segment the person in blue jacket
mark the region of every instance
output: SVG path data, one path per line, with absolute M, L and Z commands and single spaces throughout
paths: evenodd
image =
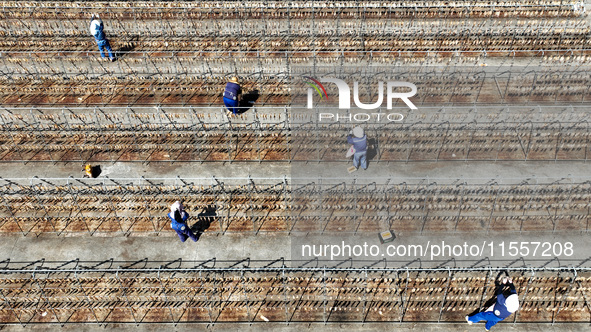
M 91 33 L 94 37 L 96 42 L 99 49 L 100 54 L 103 59 L 105 56 L 103 49 L 104 47 L 107 51 L 111 61 L 115 61 L 116 59 L 112 52 L 112 50 L 108 40 L 104 32 L 104 26 L 102 21 L 97 14 L 93 14 L 91 19 L 90 30 Z
M 496 303 L 485 311 L 469 316 L 465 317 L 469 325 L 483 320 L 486 321 L 485 327 L 486 331 L 489 331 L 491 327 L 508 317 L 519 309 L 519 302 L 516 290 L 511 278 L 504 277 L 502 281 L 502 285 L 496 290 Z M 508 290 L 503 291 L 504 286 L 509 286 Z
M 355 150 L 353 157 L 353 165 L 357 170 L 360 165 L 363 170 L 367 169 L 367 147 L 368 147 L 366 134 L 365 136 L 364 131 L 361 127 L 357 126 L 351 131 L 347 138 L 347 142 L 353 146 Z
M 229 82 L 227 82 L 224 92 L 223 97 L 223 101 L 227 109 L 234 115 L 238 113 L 240 101 L 241 93 L 242 93 L 240 85 L 239 85 L 237 77 L 232 77 Z
M 183 206 L 180 201 L 176 201 L 171 207 L 171 212 L 167 215 L 171 220 L 171 227 L 177 234 L 182 242 L 185 242 L 187 238 L 191 238 L 196 243 L 199 239 L 199 235 L 194 234 L 193 232 L 186 222 L 190 215 L 185 211 Z

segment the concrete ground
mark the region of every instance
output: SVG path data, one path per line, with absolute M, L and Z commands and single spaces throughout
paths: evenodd
M 139 177 L 152 178 L 208 178 L 212 176 L 219 178 L 239 178 L 251 176 L 253 178 L 303 178 L 317 178 L 341 180 L 352 179 L 383 180 L 390 179 L 438 179 L 445 183 L 447 178 L 451 183 L 457 179 L 482 179 L 484 183 L 493 178 L 500 184 L 519 183 L 527 178 L 538 179 L 541 183 L 544 178 L 560 179 L 565 178 L 580 178 L 586 181 L 591 175 L 591 163 L 566 161 L 548 162 L 544 161 L 510 162 L 503 161 L 493 162 L 484 161 L 480 162 L 447 161 L 433 162 L 389 162 L 373 163 L 370 159 L 367 170 L 362 170 L 349 174 L 347 169 L 352 164 L 343 162 L 299 162 L 290 164 L 289 162 L 237 162 L 175 163 L 163 162 L 146 164 L 138 163 L 100 163 L 102 171 L 101 177 L 134 179 Z M 70 177 L 81 178 L 83 165 L 75 163 L 42 163 L 15 163 L 1 163 L 0 178 L 31 178 L 35 176 L 42 178 L 66 178 Z
M 358 171 L 350 175 L 346 169 L 349 165 L 345 163 L 307 163 L 267 162 L 262 164 L 254 163 L 183 163 L 171 165 L 167 163 L 152 163 L 148 165 L 137 163 L 103 163 L 103 175 L 112 178 L 160 178 L 191 177 L 208 178 L 212 176 L 219 178 L 244 178 L 250 176 L 254 178 L 286 178 L 295 182 L 301 181 L 291 177 L 323 178 L 323 183 L 348 181 L 355 179 L 360 183 L 376 181 L 381 183 L 389 179 L 400 182 L 426 178 L 439 183 L 450 183 L 458 179 L 481 184 L 494 178 L 498 183 L 516 184 L 528 179 L 532 182 L 549 183 L 565 178 L 572 178 L 576 182 L 589 181 L 591 165 L 583 162 L 507 162 L 487 163 L 483 162 L 371 163 L 367 171 Z M 146 258 L 153 260 L 207 260 L 214 257 L 220 260 L 238 260 L 249 258 L 256 260 L 272 260 L 282 257 L 288 260 L 311 259 L 301 256 L 301 245 L 347 244 L 352 245 L 379 245 L 377 234 L 362 234 L 355 236 L 345 233 L 310 236 L 303 234 L 250 234 L 246 233 L 219 235 L 205 233 L 198 243 L 181 243 L 171 231 L 162 236 L 134 237 L 57 237 L 53 235 L 43 235 L 38 238 L 18 235 L 5 236 L 0 243 L 0 260 L 9 258 L 14 261 L 45 259 L 54 261 L 78 259 L 88 261 L 109 259 L 134 261 Z M 472 236 L 467 240 L 461 235 L 426 235 L 400 233 L 393 230 L 398 238 L 391 244 L 406 246 L 412 244 L 424 246 L 425 255 L 392 255 L 380 253 L 376 256 L 356 256 L 361 260 L 380 260 L 385 258 L 396 266 L 403 266 L 419 258 L 423 266 L 439 266 L 458 254 L 429 252 L 445 245 L 475 245 L 481 248 L 477 254 L 475 247 L 472 254 L 456 257 L 455 264 L 461 265 L 463 260 L 468 265 L 485 258 L 495 262 L 490 265 L 506 265 L 519 257 L 509 255 L 509 242 L 573 242 L 574 255 L 558 257 L 561 262 L 573 262 L 589 259 L 589 246 L 586 233 L 541 233 L 483 234 Z M 3 163 L 0 174 L 4 178 L 30 178 L 34 176 L 53 178 L 82 177 L 81 165 L 69 163 L 45 164 L 43 168 L 37 163 Z M 543 255 L 540 249 L 535 255 L 531 254 L 524 258 L 533 265 L 543 264 L 553 257 Z M 500 249 L 505 249 L 505 257 L 501 255 Z M 453 266 L 454 261 L 443 265 Z M 331 259 L 323 256 L 318 259 Z M 489 249 L 497 249 L 491 253 Z
M 184 261 L 205 261 L 211 259 L 236 261 L 248 258 L 252 260 L 274 260 L 282 257 L 286 260 L 295 260 L 285 265 L 297 266 L 301 263 L 318 257 L 320 265 L 333 266 L 352 256 L 357 262 L 339 266 L 365 266 L 386 259 L 388 267 L 430 268 L 435 267 L 482 267 L 493 266 L 530 267 L 591 266 L 591 258 L 587 234 L 508 234 L 471 236 L 455 235 L 407 235 L 399 233 L 395 241 L 381 246 L 377 234 L 356 236 L 333 236 L 329 234 L 303 237 L 280 234 L 251 235 L 241 234 L 213 235 L 205 233 L 196 244 L 190 241 L 182 243 L 175 237 L 78 237 L 40 238 L 16 236 L 4 237 L 0 244 L 0 260 L 9 259 L 14 262 L 44 259 L 48 261 L 68 261 L 78 259 L 82 261 L 100 261 L 110 259 L 117 261 L 138 261 L 146 258 L 151 261 L 172 261 L 180 258 Z M 337 248 L 342 248 L 343 244 L 353 247 L 367 245 L 366 254 L 337 255 Z M 303 245 L 330 246 L 322 257 L 309 253 Z M 555 256 L 545 242 L 564 248 L 561 256 Z M 510 248 L 511 242 L 520 248 L 522 242 L 529 251 L 527 256 L 521 255 L 525 249 L 520 252 Z M 376 255 L 371 255 L 370 246 L 380 248 Z M 572 253 L 566 250 L 567 243 L 572 243 Z M 376 267 L 383 267 L 385 262 L 380 262 Z M 422 247 L 415 250 L 411 245 Z

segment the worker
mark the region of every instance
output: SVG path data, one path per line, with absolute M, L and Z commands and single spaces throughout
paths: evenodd
M 232 115 L 236 115 L 238 112 L 240 101 L 242 91 L 238 81 L 238 77 L 232 77 L 226 85 L 223 96 L 223 100 L 225 105 L 228 110 Z
M 485 327 L 486 331 L 489 331 L 491 327 L 508 317 L 519 309 L 519 301 L 515 286 L 513 283 L 511 278 L 504 277 L 502 281 L 501 287 L 498 287 L 496 293 L 497 298 L 495 303 L 485 311 L 470 315 L 465 317 L 469 325 L 483 320 L 486 321 Z
M 94 166 L 90 164 L 86 164 L 83 170 L 84 171 L 84 175 L 83 177 L 93 178 L 97 178 L 102 172 L 101 167 L 100 165 L 96 165 Z
M 86 166 L 85 164 L 84 173 L 85 171 L 84 177 L 94 178 L 93 177 L 93 168 L 91 164 L 87 164 Z
M 110 61 L 115 61 L 116 59 L 112 52 L 112 50 L 108 40 L 104 32 L 104 27 L 103 23 L 98 14 L 93 14 L 91 18 L 90 31 L 94 38 L 97 43 L 101 57 L 102 58 L 106 58 L 103 49 L 104 47 L 107 51 L 109 56 Z
M 185 242 L 188 237 L 192 239 L 196 243 L 199 239 L 199 235 L 194 234 L 193 232 L 186 222 L 189 218 L 189 214 L 185 211 L 181 201 L 177 201 L 171 205 L 171 212 L 167 215 L 171 220 L 171 227 L 177 234 L 182 242 Z
M 352 145 L 354 150 L 353 155 L 353 167 L 349 168 L 350 173 L 355 171 L 361 166 L 364 170 L 367 169 L 367 159 L 366 161 L 367 153 L 367 149 L 368 145 L 367 142 L 367 138 L 362 127 L 357 126 L 350 132 L 347 138 L 347 142 Z

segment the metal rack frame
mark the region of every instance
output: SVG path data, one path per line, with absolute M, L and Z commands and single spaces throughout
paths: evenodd
M 558 233 L 571 230 L 588 232 L 590 220 L 589 192 L 591 179 L 586 177 L 542 178 L 532 176 L 524 178 L 482 178 L 478 179 L 458 178 L 371 178 L 354 180 L 341 178 L 144 178 L 122 179 L 116 178 L 94 179 L 60 178 L 0 179 L 2 221 L 0 228 L 5 232 L 37 236 L 52 234 L 57 236 L 106 234 L 116 236 L 152 233 L 157 236 L 172 236 L 166 215 L 170 203 L 181 198 L 194 211 L 207 207 L 215 207 L 215 213 L 209 218 L 210 232 L 220 234 L 245 232 L 256 234 L 272 232 L 288 234 L 313 233 L 357 234 L 363 222 L 366 232 L 371 222 L 375 231 L 382 229 L 397 229 L 409 233 L 421 233 L 461 234 L 473 232 L 495 232 L 501 230 L 523 233 L 536 232 Z M 373 205 L 374 209 L 366 209 L 365 205 Z
M 341 262 L 318 262 L 287 261 L 282 258 L 272 261 L 219 261 L 214 258 L 207 261 L 184 261 L 180 259 L 166 262 L 144 260 L 131 262 L 109 260 L 100 262 L 81 262 L 77 260 L 65 262 L 18 262 L 4 261 L 0 271 L 1 315 L 10 319 L 2 323 L 19 325 L 54 324 L 62 325 L 84 323 L 106 326 L 113 324 L 208 324 L 234 323 L 253 324 L 271 322 L 289 325 L 300 322 L 329 324 L 346 322 L 354 324 L 379 323 L 387 324 L 428 322 L 449 323 L 461 322 L 465 313 L 483 305 L 485 299 L 493 295 L 494 274 L 506 271 L 512 275 L 516 284 L 522 308 L 514 317 L 513 324 L 533 322 L 553 325 L 561 322 L 589 324 L 584 317 L 591 313 L 586 301 L 590 268 L 581 266 L 537 267 L 506 266 L 418 268 L 396 266 L 395 262 L 384 261 L 381 267 L 374 263 L 360 267 L 344 267 Z M 33 296 L 25 306 L 19 296 Z M 556 311 L 546 304 L 547 300 L 555 304 Z M 414 311 L 429 305 L 429 310 Z M 14 288 L 26 281 L 21 290 Z M 457 288 L 468 287 L 469 293 Z
M 516 160 L 523 161 L 587 161 L 590 154 L 590 131 L 586 106 L 565 105 L 561 106 L 463 106 L 422 107 L 417 112 L 397 107 L 390 111 L 381 109 L 371 112 L 384 115 L 394 112 L 404 116 L 403 121 L 390 122 L 373 118 L 369 121 L 357 123 L 348 121 L 347 117 L 360 111 L 321 107 L 312 110 L 296 107 L 253 107 L 249 112 L 230 119 L 221 108 L 213 107 L 64 107 L 60 108 L 42 107 L 21 108 L 3 107 L 0 117 L 3 145 L 0 160 L 7 162 L 52 162 L 115 162 L 120 160 L 145 163 L 156 162 L 215 162 L 219 161 L 282 162 L 346 162 L 344 155 L 346 134 L 353 125 L 363 125 L 376 153 L 369 162 L 401 162 L 428 161 L 439 162 Z M 340 113 L 341 120 L 329 122 L 318 121 L 322 112 Z M 152 141 L 147 142 L 145 137 L 151 137 Z

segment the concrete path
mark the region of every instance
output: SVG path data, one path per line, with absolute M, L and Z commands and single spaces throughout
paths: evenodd
M 138 178 L 142 176 L 146 178 L 208 178 L 214 176 L 218 178 L 238 178 L 251 176 L 253 178 L 301 178 L 322 178 L 328 180 L 332 178 L 347 179 L 386 180 L 390 178 L 400 180 L 425 178 L 442 180 L 447 179 L 486 179 L 483 183 L 495 178 L 499 184 L 510 184 L 519 183 L 528 178 L 537 178 L 541 182 L 546 178 L 553 178 L 551 182 L 564 178 L 581 178 L 583 182 L 591 178 L 591 163 L 579 162 L 474 162 L 467 163 L 460 161 L 424 162 L 405 162 L 375 163 L 370 162 L 367 171 L 360 170 L 351 174 L 346 171 L 351 163 L 341 162 L 299 162 L 291 164 L 287 162 L 247 162 L 183 163 L 171 164 L 167 162 L 146 164 L 137 163 L 105 162 L 100 164 L 103 171 L 101 175 L 111 178 Z M 21 163 L 2 163 L 0 173 L 1 178 L 31 178 L 35 176 L 42 178 L 81 178 L 83 165 L 71 163 L 54 165 L 50 163 L 29 163 L 25 165 Z
M 555 267 L 564 266 L 591 267 L 591 245 L 588 240 L 589 234 L 535 234 L 523 235 L 515 234 L 456 236 L 449 235 L 423 236 L 398 233 L 395 242 L 380 244 L 377 234 L 357 236 L 333 236 L 329 234 L 310 236 L 295 236 L 272 234 L 249 235 L 241 234 L 214 235 L 205 233 L 197 243 L 189 241 L 182 243 L 175 237 L 79 237 L 41 238 L 14 236 L 4 237 L 0 243 L 0 260 L 9 259 L 13 261 L 31 261 L 42 259 L 49 261 L 68 261 L 78 259 L 82 261 L 103 261 L 111 258 L 117 261 L 138 261 L 146 258 L 151 261 L 172 261 L 180 258 L 184 261 L 204 261 L 214 258 L 221 261 L 229 260 L 236 261 L 248 258 L 252 260 L 274 260 L 282 257 L 293 262 L 286 265 L 297 266 L 302 262 L 317 258 L 320 265 L 333 266 L 350 257 L 357 261 L 351 265 L 364 266 L 380 261 L 376 266 L 382 267 L 386 258 L 388 267 L 410 267 L 414 268 L 510 266 Z

